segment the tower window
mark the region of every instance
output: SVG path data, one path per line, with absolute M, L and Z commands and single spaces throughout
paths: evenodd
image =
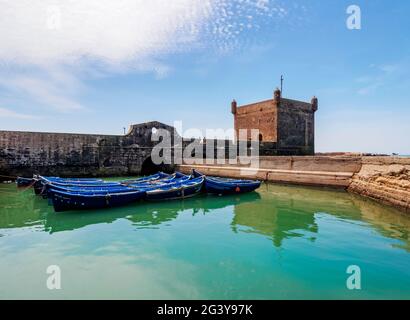
M 263 138 L 262 134 L 259 134 L 259 141 L 262 141 L 263 139 Z

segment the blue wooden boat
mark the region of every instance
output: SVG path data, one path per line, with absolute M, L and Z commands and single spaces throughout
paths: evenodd
M 146 195 L 145 198 L 150 201 L 160 201 L 169 200 L 182 199 L 192 197 L 200 193 L 204 182 L 204 178 L 203 176 L 191 179 L 180 182 L 166 184 L 146 191 Z
M 139 190 L 133 190 L 118 192 L 113 192 L 107 191 L 99 193 L 87 192 L 80 192 L 76 193 L 60 191 L 55 190 L 53 193 L 51 198 L 54 209 L 57 212 L 69 210 L 99 209 L 126 205 L 144 198 L 146 190 L 143 189 Z
M 33 185 L 34 191 L 36 195 L 42 194 L 46 191 L 45 186 L 46 185 L 51 183 L 61 185 L 92 185 L 104 183 L 103 180 L 94 178 L 66 178 L 54 177 L 44 176 L 36 175 L 38 176 L 34 176 L 35 181 Z
M 155 188 L 159 186 L 171 183 L 176 183 L 186 181 L 192 177 L 180 174 L 168 175 L 167 174 L 167 178 L 162 179 L 145 181 L 146 180 L 140 180 L 141 182 L 137 184 L 135 183 L 127 185 L 128 184 L 110 185 L 99 185 L 101 184 L 82 186 L 72 186 L 60 185 L 52 183 L 45 184 L 46 191 L 43 193 L 43 197 L 51 199 L 53 195 L 54 191 L 60 191 L 70 193 L 84 193 L 103 194 L 108 192 L 111 193 L 115 193 L 128 191 L 132 191 L 138 189 L 150 189 Z
M 143 183 L 150 183 L 155 181 L 159 181 L 165 179 L 171 179 L 172 177 L 176 178 L 176 175 L 170 175 L 160 172 L 152 176 L 143 177 L 138 179 L 128 180 L 128 183 L 124 183 L 124 181 L 118 182 L 106 182 L 100 179 L 87 179 L 69 178 L 47 177 L 39 176 L 39 182 L 34 185 L 35 193 L 38 194 L 46 194 L 50 186 L 52 186 L 57 189 L 59 186 L 61 191 L 65 188 L 94 188 L 92 189 L 119 187 L 123 185 L 129 185 L 136 186 Z
M 261 182 L 257 180 L 250 180 L 234 179 L 217 177 L 213 177 L 205 176 L 204 188 L 205 192 L 209 193 L 220 194 L 230 194 L 251 192 L 255 190 L 261 186 Z M 193 169 L 193 175 L 197 177 L 204 176 L 199 172 Z
M 35 183 L 35 179 L 33 178 L 17 177 L 16 181 L 17 187 L 27 187 L 33 185 Z
M 92 183 L 103 182 L 103 180 L 102 179 L 94 178 L 66 178 L 50 176 L 39 176 L 37 177 L 52 181 L 61 182 L 80 183 Z
M 158 173 L 151 175 L 135 179 L 129 179 L 120 181 L 120 183 L 125 184 L 136 184 L 144 182 L 154 181 L 163 179 L 168 178 L 169 178 L 174 175 L 172 175 L 161 172 L 158 172 Z M 174 176 L 176 175 L 175 173 Z
M 38 181 L 34 185 L 34 193 L 38 195 L 41 194 L 45 198 L 47 198 L 50 185 L 56 189 L 64 191 L 65 188 L 95 188 L 93 189 L 106 188 L 119 187 L 123 185 L 121 182 L 106 182 L 100 179 L 92 179 L 84 178 L 86 179 L 76 178 L 67 178 L 51 177 L 37 176 Z M 163 173 L 159 173 L 154 175 L 145 177 L 137 179 L 131 181 L 137 181 L 146 182 L 161 178 L 162 177 L 168 177 L 169 175 Z
M 187 180 L 191 178 L 190 176 L 182 174 L 182 173 L 177 172 L 175 173 L 167 176 L 156 180 L 142 181 L 137 183 L 125 184 L 131 187 L 148 186 L 160 185 L 170 183 L 179 182 Z
M 149 192 L 154 191 L 148 198 L 151 200 L 167 200 L 184 198 L 194 196 L 200 192 L 204 179 L 203 177 L 187 180 L 182 177 L 180 181 L 158 185 L 142 184 L 137 187 L 122 186 L 96 190 L 91 188 L 84 189 L 80 191 L 76 188 L 72 188 L 68 191 L 50 189 L 50 198 L 56 212 L 68 210 L 99 209 L 125 205 L 145 198 Z
M 42 182 L 44 184 L 51 184 L 63 186 L 81 186 L 85 187 L 92 186 L 113 186 L 120 185 L 120 183 L 118 182 L 106 182 L 102 180 L 82 180 L 82 181 L 74 179 L 67 179 L 61 178 L 47 177 L 39 176 L 39 178 Z
M 40 195 L 46 195 L 49 188 L 48 186 L 72 187 L 93 187 L 97 188 L 104 187 L 114 187 L 121 186 L 121 184 L 117 182 L 103 182 L 105 181 L 82 182 L 64 181 L 56 179 L 51 179 L 39 176 L 39 180 L 34 183 L 34 190 L 35 194 Z
M 51 182 L 46 184 L 45 186 L 48 191 L 56 190 L 68 192 L 92 192 L 120 190 L 132 190 L 136 188 L 148 188 L 162 185 L 170 183 L 182 182 L 191 178 L 190 176 L 185 175 L 178 173 L 179 174 L 168 175 L 164 178 L 156 180 L 141 179 L 139 183 L 126 184 L 118 183 L 110 184 L 104 183 L 106 184 L 79 185 L 63 184 L 58 184 Z
M 126 186 L 121 185 L 113 187 L 90 187 L 84 188 L 74 187 L 70 187 L 51 185 L 45 185 L 46 191 L 42 193 L 43 198 L 47 198 L 51 199 L 54 193 L 59 191 L 74 194 L 80 193 L 83 194 L 90 194 L 109 193 L 107 192 L 114 193 L 128 191 L 134 191 L 137 189 Z

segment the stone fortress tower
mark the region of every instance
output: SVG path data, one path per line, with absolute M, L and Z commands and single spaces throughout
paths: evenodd
M 234 127 L 236 135 L 236 139 L 239 139 L 239 129 L 247 129 L 247 140 L 251 140 L 251 129 L 258 129 L 259 133 L 258 140 L 264 143 L 273 143 L 280 153 L 283 149 L 288 154 L 297 154 L 314 155 L 314 117 L 315 113 L 318 109 L 318 99 L 314 96 L 309 103 L 290 99 L 282 98 L 280 89 L 276 89 L 273 94 L 273 99 L 263 101 L 241 106 L 238 106 L 234 99 L 231 104 L 231 111 L 234 116 Z

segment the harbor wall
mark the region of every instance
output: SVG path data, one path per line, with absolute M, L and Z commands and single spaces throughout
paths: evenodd
M 278 183 L 340 188 L 397 208 L 410 214 L 410 158 L 382 157 L 348 155 L 350 156 L 303 156 L 281 157 L 258 157 L 259 168 L 255 169 L 247 165 L 214 164 L 210 165 L 181 165 L 176 168 L 186 173 L 194 169 L 209 175 L 237 178 L 251 178 L 269 182 Z
M 194 139 L 183 139 L 177 135 L 174 128 L 158 122 L 151 122 L 131 126 L 129 132 L 124 135 L 106 135 L 5 131 L 0 131 L 0 180 L 9 180 L 18 175 L 29 176 L 36 174 L 66 176 L 117 176 L 147 174 L 158 171 L 172 171 L 176 168 L 184 172 L 190 172 L 192 168 L 209 175 L 257 179 L 278 183 L 283 183 L 344 188 L 351 192 L 403 209 L 410 213 L 410 158 L 365 156 L 355 154 L 343 155 L 289 156 L 276 156 L 277 147 L 275 143 L 260 142 L 260 157 L 252 158 L 252 163 L 257 163 L 257 170 L 251 167 L 248 159 L 237 158 L 236 164 L 231 164 L 229 160 L 218 164 L 215 159 L 207 159 L 207 147 L 211 146 L 213 158 L 222 152 L 228 160 L 231 149 L 239 146 L 228 140 L 217 142 L 213 140 L 198 142 L 203 151 L 203 164 L 191 165 L 186 163 L 178 166 L 173 161 L 169 164 L 155 165 L 151 159 L 152 150 L 158 144 L 158 140 L 152 139 L 153 129 L 165 129 L 181 139 L 182 143 L 177 143 L 173 140 L 171 146 L 172 155 L 179 149 L 180 153 L 188 150 Z M 287 152 L 293 152 L 290 148 Z
M 239 164 L 246 162 L 238 159 L 239 165 L 222 164 L 204 165 L 188 165 L 186 164 L 178 166 L 178 169 L 184 172 L 190 172 L 193 168 L 205 174 L 229 177 L 241 177 L 245 179 L 250 179 L 254 178 L 265 181 L 280 183 L 286 183 L 316 186 L 329 186 L 334 187 L 347 188 L 353 175 L 360 170 L 361 165 L 360 161 L 360 157 L 352 157 L 304 156 L 263 156 L 251 161 L 260 164 L 256 169 L 247 164 L 241 165 Z
M 180 163 L 180 158 L 184 153 L 193 155 L 198 152 L 198 158 L 222 156 L 228 158 L 235 158 L 238 153 L 239 144 L 229 140 L 198 140 L 180 137 L 174 127 L 155 121 L 131 126 L 127 134 L 123 135 L 110 135 L 63 133 L 8 131 L 0 131 L 0 180 L 9 180 L 19 176 L 31 176 L 35 174 L 58 176 L 120 176 L 146 174 L 159 171 L 174 171 L 174 163 Z M 169 145 L 171 157 L 165 164 L 155 165 L 151 158 L 153 148 L 162 142 L 164 131 L 159 129 L 164 129 L 169 133 L 170 141 Z M 291 148 L 278 150 L 276 143 L 260 142 L 259 147 L 261 154 L 266 155 L 294 153 L 299 151 Z M 248 140 L 246 144 L 249 152 L 252 145 Z
M 61 133 L 6 131 L 0 131 L 0 177 L 5 178 L 19 176 L 31 176 L 35 174 L 66 176 L 109 176 L 132 175 L 140 174 L 145 162 L 150 159 L 151 152 L 156 143 L 151 141 L 152 128 L 161 128 L 173 131 L 174 128 L 158 122 L 151 122 L 131 126 L 129 132 L 123 136 Z
M 404 209 L 406 212 L 410 213 L 410 158 L 388 157 L 362 157 L 361 161 L 362 163 L 360 171 L 354 174 L 348 187 L 349 192 L 353 192 L 389 205 Z
M 175 163 L 181 163 L 178 157 L 184 154 L 197 154 L 199 158 L 214 158 L 221 155 L 226 158 L 236 158 L 240 144 L 230 140 L 216 140 L 210 139 L 198 140 L 180 137 L 174 127 L 155 121 L 132 125 L 126 135 L 110 135 L 11 131 L 0 131 L 0 180 L 8 180 L 18 176 L 30 176 L 37 174 L 59 176 L 117 176 L 147 174 L 158 171 L 172 171 Z M 151 158 L 152 149 L 162 141 L 161 135 L 165 131 L 156 129 L 164 129 L 169 133 L 171 158 L 166 160 L 166 164 L 155 165 Z M 261 155 L 269 156 L 276 155 L 297 155 L 304 154 L 303 148 L 295 147 L 283 147 L 279 148 L 276 142 L 267 142 L 261 141 L 258 148 Z M 251 153 L 252 143 L 244 140 L 248 153 Z

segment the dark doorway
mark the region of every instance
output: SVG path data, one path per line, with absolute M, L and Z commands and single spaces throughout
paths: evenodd
M 262 134 L 259 134 L 259 140 L 260 142 L 264 139 L 263 138 Z
M 141 175 L 148 175 L 156 173 L 159 171 L 161 171 L 161 167 L 153 163 L 151 157 L 147 157 L 142 164 L 141 171 Z
M 149 175 L 154 174 L 160 171 L 168 173 L 171 172 L 173 172 L 173 167 L 170 165 L 166 165 L 162 163 L 163 164 L 158 165 L 154 164 L 151 158 L 152 157 L 147 157 L 142 164 L 141 169 L 141 175 Z

